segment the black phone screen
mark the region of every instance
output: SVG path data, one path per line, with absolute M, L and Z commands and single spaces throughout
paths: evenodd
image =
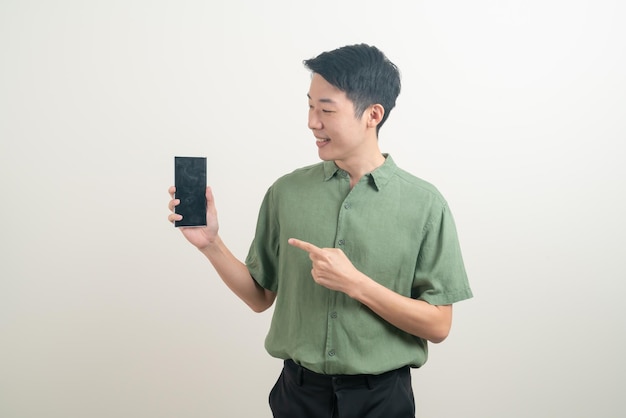
M 206 226 L 206 199 L 205 195 L 206 185 L 206 157 L 176 157 L 175 159 L 175 188 L 176 186 L 175 198 L 180 200 L 180 204 L 176 206 L 175 212 L 183 217 L 181 221 L 175 221 L 175 227 L 188 226 Z

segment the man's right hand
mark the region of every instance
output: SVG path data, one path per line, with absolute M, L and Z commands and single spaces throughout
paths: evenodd
M 207 225 L 203 227 L 181 227 L 179 228 L 187 240 L 196 247 L 201 250 L 213 244 L 216 240 L 218 236 L 219 224 L 218 226 L 217 212 L 211 188 L 207 187 L 205 192 L 207 207 L 207 214 L 206 221 Z M 175 208 L 181 201 L 175 198 L 176 186 L 171 186 L 168 191 L 171 198 L 168 207 L 171 212 L 167 219 L 172 223 L 182 219 L 182 215 L 175 213 Z

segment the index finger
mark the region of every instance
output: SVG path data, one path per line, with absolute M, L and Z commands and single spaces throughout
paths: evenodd
M 303 250 L 309 253 L 314 254 L 320 253 L 322 250 L 318 247 L 308 242 L 293 238 L 290 238 L 288 241 L 289 244 L 295 247 Z

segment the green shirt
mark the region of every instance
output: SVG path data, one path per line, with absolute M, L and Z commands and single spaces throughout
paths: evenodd
M 302 168 L 280 178 L 267 191 L 260 210 L 255 237 L 246 260 L 250 273 L 261 286 L 277 293 L 272 321 L 265 344 L 268 353 L 277 358 L 290 359 L 315 372 L 326 374 L 377 374 L 404 366 L 420 367 L 427 360 L 427 341 L 403 331 L 385 321 L 364 305 L 343 293 L 330 290 L 314 282 L 311 276 L 311 262 L 306 252 L 287 244 L 288 238 L 298 238 L 323 248 L 341 248 L 358 270 L 397 293 L 438 305 L 450 304 L 472 297 L 463 263 L 455 225 L 447 204 L 435 187 L 397 167 L 389 155 L 384 164 L 364 177 L 351 190 L 349 174 L 329 161 Z

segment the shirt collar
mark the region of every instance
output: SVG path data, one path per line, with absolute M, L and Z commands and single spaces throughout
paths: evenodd
M 392 158 L 389 154 L 383 154 L 385 158 L 385 162 L 380 166 L 370 173 L 365 175 L 370 179 L 370 183 L 379 191 L 387 184 L 397 169 L 396 165 Z M 336 175 L 343 175 L 344 171 L 337 166 L 334 161 L 323 161 L 324 181 L 328 181 Z

